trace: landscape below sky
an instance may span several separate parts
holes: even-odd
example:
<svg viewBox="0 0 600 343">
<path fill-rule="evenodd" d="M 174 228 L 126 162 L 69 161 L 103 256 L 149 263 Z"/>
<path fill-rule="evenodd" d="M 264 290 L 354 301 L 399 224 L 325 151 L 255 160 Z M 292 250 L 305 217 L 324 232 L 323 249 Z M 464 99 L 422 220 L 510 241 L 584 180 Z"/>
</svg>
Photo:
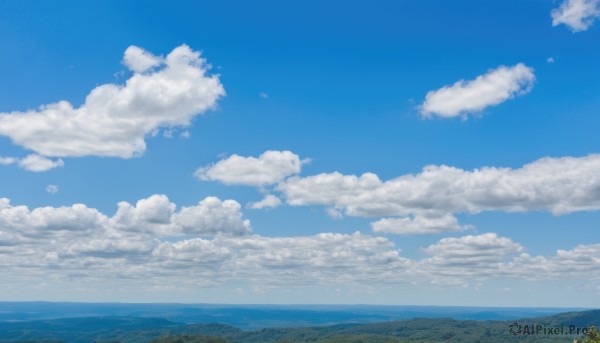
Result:
<svg viewBox="0 0 600 343">
<path fill-rule="evenodd" d="M 0 0 L 0 293 L 0 301 L 92 302 L 94 310 L 121 311 L 114 303 L 329 304 L 308 325 L 347 321 L 356 314 L 363 322 L 400 319 L 409 316 L 505 319 L 600 307 L 600 26 L 600 0 L 571 0 L 269 1 L 67 1 Z M 142 312 L 175 311 L 176 321 L 207 320 L 218 314 L 205 305 L 200 310 L 192 305 L 126 305 Z M 306 316 L 299 307 L 271 307 L 288 325 Z M 243 309 L 260 318 L 259 305 L 236 305 L 227 323 L 234 324 Z M 443 307 L 335 307 L 339 304 L 422 305 Z M 278 326 L 270 316 L 240 326 Z M 44 303 L 14 303 L 18 306 L 43 306 L 47 314 L 63 310 Z M 0 318 L 32 315 L 16 309 L 1 313 Z M 219 315 L 227 317 L 228 307 L 219 307 Z"/>
<path fill-rule="evenodd" d="M 264 305 L 237 306 L 210 304 L 185 305 L 181 304 L 47 303 L 0 303 L 0 342 L 100 342 L 245 343 L 292 342 L 349 343 L 456 342 L 496 342 L 519 341 L 562 342 L 583 336 L 581 330 L 600 320 L 600 310 L 594 310 L 557 313 L 558 309 L 542 308 L 490 308 L 357 305 L 353 306 L 293 305 L 284 306 Z"/>
<path fill-rule="evenodd" d="M 274 327 L 286 327 L 320 325 L 331 325 L 345 323 L 370 323 L 413 318 L 451 318 L 459 320 L 514 320 L 522 318 L 547 316 L 569 311 L 584 311 L 580 308 L 499 308 L 465 307 L 407 306 L 343 305 L 238 305 L 216 304 L 136 304 L 114 303 L 63 303 L 41 302 L 0 302 L 0 322 L 24 322 L 49 319 L 115 317 L 162 318 L 170 321 L 189 324 L 200 323 L 223 323 L 247 330 Z"/>
</svg>

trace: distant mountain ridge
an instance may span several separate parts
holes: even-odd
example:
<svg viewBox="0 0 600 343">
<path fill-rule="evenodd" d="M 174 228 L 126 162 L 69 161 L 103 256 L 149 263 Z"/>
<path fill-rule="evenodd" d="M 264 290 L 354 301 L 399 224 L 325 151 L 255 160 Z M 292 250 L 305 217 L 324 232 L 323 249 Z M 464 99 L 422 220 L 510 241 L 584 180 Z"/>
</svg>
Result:
<svg viewBox="0 0 600 343">
<path fill-rule="evenodd" d="M 74 317 L 147 317 L 162 318 L 179 323 L 224 323 L 243 329 L 259 329 L 267 327 L 279 327 L 325 325 L 344 323 L 371 323 L 416 318 L 448 318 L 470 320 L 511 320 L 527 317 L 543 317 L 569 311 L 580 311 L 586 309 L 574 308 L 521 308 L 475 307 L 414 306 L 352 305 L 235 305 L 213 304 L 145 304 L 110 303 L 74 303 L 36 302 L 0 302 L 0 321 L 20 321 Z"/>
<path fill-rule="evenodd" d="M 366 343 L 379 342 L 495 342 L 520 341 L 556 342 L 572 341 L 572 336 L 514 335 L 508 330 L 512 321 L 468 320 L 459 320 L 447 318 L 420 318 L 365 324 L 346 324 L 284 328 L 265 328 L 258 330 L 244 330 L 225 324 L 212 323 L 188 324 L 173 322 L 162 318 L 118 317 L 84 317 L 12 322 L 0 322 L 0 342 L 33 342 L 37 341 L 70 342 L 152 342 L 160 338 L 159 343 L 226 342 L 230 343 L 311 342 L 333 343 L 342 342 Z M 534 323 L 541 325 L 576 325 L 582 327 L 600 324 L 600 309 L 577 312 L 568 312 L 550 316 L 514 320 L 527 325 Z"/>
</svg>

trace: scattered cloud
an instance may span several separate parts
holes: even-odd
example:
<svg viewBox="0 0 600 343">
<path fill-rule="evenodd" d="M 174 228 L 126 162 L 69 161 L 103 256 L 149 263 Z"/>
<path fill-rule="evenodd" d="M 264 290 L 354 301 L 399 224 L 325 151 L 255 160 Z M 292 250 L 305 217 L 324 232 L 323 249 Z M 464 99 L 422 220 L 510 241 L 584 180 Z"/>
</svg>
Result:
<svg viewBox="0 0 600 343">
<path fill-rule="evenodd" d="M 450 232 L 462 231 L 473 227 L 459 225 L 457 218 L 452 215 L 447 213 L 439 214 L 427 214 L 423 213 L 412 217 L 390 218 L 384 218 L 370 224 L 375 233 L 390 234 L 411 235 L 420 234 L 436 234 Z"/>
<path fill-rule="evenodd" d="M 46 192 L 51 193 L 49 194 L 54 194 L 58 193 L 59 189 L 58 185 L 50 184 L 46 186 Z"/>
<path fill-rule="evenodd" d="M 256 209 L 280 206 L 283 198 L 287 204 L 294 206 L 323 205 L 329 218 L 338 219 L 344 216 L 381 217 L 370 224 L 375 233 L 408 235 L 421 234 L 437 234 L 447 232 L 457 232 L 475 228 L 470 225 L 460 225 L 454 214 L 465 213 L 474 214 L 485 211 L 524 212 L 543 210 L 559 215 L 580 211 L 600 210 L 600 155 L 590 155 L 582 157 L 542 158 L 519 168 L 485 167 L 469 171 L 444 165 L 431 165 L 424 167 L 420 173 L 403 175 L 384 182 L 374 173 L 365 173 L 359 176 L 337 173 L 323 173 L 306 177 L 298 176 L 303 162 L 299 156 L 289 151 L 268 151 L 256 158 L 233 155 L 207 167 L 199 168 L 195 175 L 202 180 L 216 180 L 226 184 L 240 184 L 261 187 L 274 184 L 272 191 L 280 194 L 269 194 L 263 200 L 248 204 L 248 208 Z"/>
<path fill-rule="evenodd" d="M 184 127 L 189 125 L 194 117 L 214 107 L 218 99 L 226 94 L 217 75 L 207 75 L 209 67 L 204 59 L 200 57 L 200 53 L 183 45 L 176 48 L 163 59 L 132 45 L 126 51 L 122 62 L 134 73 L 123 85 L 105 84 L 97 87 L 90 92 L 81 107 L 74 108 L 72 104 L 66 101 L 40 106 L 38 110 L 23 112 L 0 113 L 0 135 L 9 137 L 13 142 L 42 156 L 51 157 L 104 156 L 112 157 L 129 158 L 143 154 L 146 148 L 145 136 L 161 128 Z"/>
<path fill-rule="evenodd" d="M 599 279 L 598 274 L 600 274 L 600 244 L 593 244 L 591 245 L 581 245 L 569 250 L 557 250 L 556 254 L 550 257 L 540 256 L 531 256 L 525 253 L 521 255 L 509 264 L 509 267 L 515 267 L 520 269 L 520 276 L 527 277 L 528 274 L 531 277 L 539 277 L 554 278 L 558 279 L 563 278 L 580 278 L 587 273 L 591 279 Z"/>
<path fill-rule="evenodd" d="M 565 278 L 592 280 L 600 279 L 600 245 L 581 245 L 569 250 L 558 250 L 554 256 L 532 256 L 526 253 L 524 247 L 510 239 L 493 233 L 444 238 L 422 249 L 426 256 L 420 259 L 410 259 L 402 256 L 394 243 L 386 238 L 362 234 L 322 233 L 308 236 L 268 237 L 252 234 L 249 223 L 243 219 L 238 202 L 209 197 L 192 206 L 179 209 L 164 195 L 153 195 L 134 204 L 120 203 L 116 214 L 111 217 L 83 204 L 76 204 L 69 207 L 41 207 L 30 210 L 25 206 L 13 206 L 8 199 L 0 199 L 0 270 L 13 276 L 27 275 L 22 282 L 30 282 L 36 275 L 44 279 L 50 267 L 53 271 L 53 277 L 70 281 L 88 283 L 95 278 L 108 282 L 118 282 L 125 287 L 133 280 L 152 280 L 157 283 L 178 280 L 214 287 L 227 282 L 244 282 L 247 286 L 290 287 L 320 284 L 358 284 L 365 280 L 372 284 L 437 284 L 460 285 L 467 283 L 478 284 L 483 280 L 504 277 L 528 280 Z"/>
<path fill-rule="evenodd" d="M 270 96 L 266 93 L 264 92 L 260 92 L 262 93 L 259 93 L 259 96 L 264 99 L 268 99 L 269 97 Z"/>
<path fill-rule="evenodd" d="M 177 213 L 173 217 L 174 224 L 180 226 L 185 234 L 190 234 L 201 235 L 210 234 L 214 235 L 219 234 L 246 235 L 251 231 L 250 221 L 242 219 L 241 207 L 239 203 L 233 200 L 228 200 L 222 201 L 215 197 L 208 197 L 195 206 L 184 207 Z"/>
<path fill-rule="evenodd" d="M 556 60 L 552 57 L 548 57 L 550 58 L 547 58 L 547 63 L 550 64 L 554 63 L 555 61 Z"/>
<path fill-rule="evenodd" d="M 244 185 L 260 187 L 274 184 L 280 182 L 290 175 L 297 174 L 301 171 L 302 164 L 307 162 L 307 160 L 301 160 L 299 156 L 289 151 L 271 151 L 265 152 L 258 157 L 243 157 L 235 154 L 214 164 L 204 167 L 198 168 L 194 175 L 201 180 L 208 181 L 218 181 L 225 184 L 232 185 Z"/>
<path fill-rule="evenodd" d="M 277 197 L 271 194 L 268 194 L 261 200 L 257 202 L 253 202 L 249 203 L 247 207 L 251 209 L 256 209 L 273 208 L 277 207 L 281 205 L 281 200 Z"/>
<path fill-rule="evenodd" d="M 497 105 L 510 99 L 528 92 L 532 89 L 535 79 L 533 69 L 520 63 L 511 67 L 501 66 L 486 73 L 471 81 L 459 80 L 451 86 L 445 86 L 437 90 L 428 92 L 423 103 L 420 108 L 421 114 L 425 117 L 437 116 L 446 118 L 459 116 L 466 117 L 467 114 L 481 111 L 488 107 Z"/>
<path fill-rule="evenodd" d="M 574 212 L 600 209 L 600 155 L 590 155 L 583 157 L 543 158 L 515 169 L 509 168 L 486 167 L 469 171 L 454 167 L 430 165 L 417 174 L 408 174 L 384 182 L 374 173 L 366 173 L 360 176 L 331 173 L 324 173 L 306 177 L 292 176 L 276 187 L 290 205 L 321 205 L 335 208 L 350 216 L 381 217 L 395 216 L 404 217 L 412 215 L 416 218 L 426 212 L 437 212 L 448 224 L 453 220 L 444 213 L 478 213 L 484 211 L 522 212 L 544 210 L 559 215 Z M 412 221 L 390 220 L 374 225 L 381 230 L 391 230 L 392 224 L 412 225 L 424 220 L 412 218 Z"/>
<path fill-rule="evenodd" d="M 61 167 L 65 165 L 62 159 L 52 160 L 48 158 L 35 154 L 31 154 L 22 159 L 17 162 L 20 167 L 26 170 L 34 172 L 44 172 L 54 168 Z"/>
<path fill-rule="evenodd" d="M 487 233 L 482 235 L 444 238 L 422 250 L 431 257 L 419 261 L 419 266 L 432 274 L 431 280 L 436 283 L 445 283 L 449 281 L 459 283 L 462 278 L 492 278 L 505 276 L 516 277 L 525 266 L 519 265 L 513 270 L 508 269 L 509 264 L 523 252 L 524 248 L 519 244 L 506 237 L 499 237 L 494 233 Z"/>
<path fill-rule="evenodd" d="M 456 238 L 452 237 L 444 238 L 423 250 L 428 254 L 448 265 L 471 265 L 476 266 L 483 263 L 497 263 L 502 262 L 508 256 L 517 254 L 523 252 L 524 248 L 510 239 L 503 237 L 499 237 L 494 233 L 488 233 L 480 235 L 470 235 Z"/>
<path fill-rule="evenodd" d="M 557 8 L 552 10 L 551 14 L 553 27 L 563 24 L 569 27 L 574 32 L 586 31 L 600 15 L 600 0 L 566 0 Z"/>
<path fill-rule="evenodd" d="M 169 278 L 175 274 L 186 278 L 208 279 L 219 284 L 231 279 L 264 281 L 268 277 L 276 284 L 299 282 L 306 283 L 306 279 L 324 278 L 328 273 L 337 278 L 353 278 L 354 273 L 345 274 L 339 271 L 363 270 L 360 274 L 367 273 L 378 279 L 390 267 L 399 266 L 405 262 L 387 239 L 360 234 L 344 234 L 324 233 L 312 236 L 290 237 L 264 237 L 251 234 L 249 221 L 241 219 L 240 205 L 232 200 L 221 201 L 213 196 L 202 200 L 197 206 L 185 207 L 178 211 L 165 195 L 154 195 L 133 205 L 122 201 L 115 216 L 110 217 L 95 209 L 79 204 L 68 207 L 44 207 L 31 210 L 24 206 L 12 206 L 8 199 L 0 199 L 0 265 L 3 272 L 14 272 L 20 268 L 43 271 L 50 267 L 67 278 L 104 278 L 122 281 L 139 278 Z M 290 272 L 281 273 L 282 268 L 290 268 Z"/>
<path fill-rule="evenodd" d="M 24 169 L 29 171 L 36 172 L 44 172 L 52 169 L 58 167 L 64 166 L 64 162 L 62 159 L 52 160 L 48 158 L 35 154 L 31 154 L 23 158 L 5 157 L 0 157 L 0 165 L 8 165 L 15 164 Z"/>
<path fill-rule="evenodd" d="M 117 213 L 110 220 L 110 225 L 121 230 L 150 233 L 155 234 L 161 234 L 169 236 L 186 235 L 191 234 L 203 236 L 210 235 L 243 235 L 251 232 L 251 226 L 249 220 L 242 219 L 241 206 L 236 201 L 230 200 L 222 201 L 215 197 L 207 197 L 194 206 L 184 207 L 177 212 L 175 204 L 170 202 L 166 195 L 154 195 L 146 199 L 139 200 L 135 206 L 125 202 L 119 202 Z"/>
</svg>

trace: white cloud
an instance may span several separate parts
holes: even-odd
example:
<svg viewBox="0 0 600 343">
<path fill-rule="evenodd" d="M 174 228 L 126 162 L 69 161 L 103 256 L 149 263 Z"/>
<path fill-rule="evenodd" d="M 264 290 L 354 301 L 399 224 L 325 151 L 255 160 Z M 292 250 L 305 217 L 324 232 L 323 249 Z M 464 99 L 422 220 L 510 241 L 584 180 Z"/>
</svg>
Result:
<svg viewBox="0 0 600 343">
<path fill-rule="evenodd" d="M 547 58 L 547 63 L 550 64 L 554 63 L 555 61 L 556 60 L 552 57 L 548 57 L 550 58 Z"/>
<path fill-rule="evenodd" d="M 264 286 L 305 286 L 317 283 L 354 282 L 361 278 L 367 278 L 373 282 L 384 282 L 390 276 L 390 272 L 405 270 L 410 261 L 401 257 L 391 242 L 383 238 L 368 236 L 357 232 L 353 234 L 322 233 L 312 236 L 284 237 L 266 237 L 255 235 L 236 238 L 218 237 L 212 240 L 198 239 L 191 239 L 173 243 L 163 243 L 158 246 L 153 254 L 163 260 L 165 266 L 174 269 L 189 269 L 194 265 L 211 266 L 212 271 L 200 270 L 196 269 L 190 272 L 200 275 L 217 275 L 222 280 L 242 280 Z"/>
<path fill-rule="evenodd" d="M 46 186 L 46 191 L 51 194 L 55 194 L 58 193 L 59 189 L 57 185 L 51 184 L 50 184 Z"/>
<path fill-rule="evenodd" d="M 127 202 L 119 202 L 117 212 L 111 219 L 111 225 L 121 230 L 139 232 L 157 232 L 174 235 L 178 234 L 179 230 L 172 225 L 172 217 L 176 209 L 176 205 L 170 202 L 167 196 L 157 194 L 145 199 L 138 200 L 136 204 L 132 205 Z"/>
<path fill-rule="evenodd" d="M 160 57 L 155 56 L 148 52 L 136 46 L 131 46 L 126 49 L 123 59 L 123 64 L 127 66 L 131 71 L 138 73 L 143 73 L 164 63 L 164 60 Z"/>
<path fill-rule="evenodd" d="M 574 32 L 585 31 L 592 25 L 596 18 L 600 17 L 600 0 L 566 0 L 557 8 L 552 10 L 551 14 L 553 27 L 561 24 L 565 24 Z"/>
<path fill-rule="evenodd" d="M 241 217 L 239 204 L 232 200 L 224 201 L 209 197 L 195 205 L 178 211 L 165 195 L 155 195 L 131 205 L 121 202 L 116 214 L 111 217 L 80 203 L 69 207 L 43 207 L 30 210 L 24 206 L 13 206 L 8 199 L 0 199 L 0 278 L 7 274 L 12 282 L 28 284 L 37 277 L 46 281 L 50 267 L 53 279 L 86 284 L 95 279 L 102 280 L 103 284 L 114 282 L 125 288 L 137 289 L 136 281 L 161 284 L 165 282 L 216 287 L 225 283 L 240 283 L 247 287 L 299 287 L 332 284 L 358 285 L 367 280 L 369 285 L 412 284 L 418 286 L 430 284 L 466 285 L 500 277 L 527 280 L 561 279 L 568 277 L 574 280 L 600 280 L 600 245 L 581 245 L 569 250 L 558 250 L 554 256 L 532 256 L 526 253 L 524 247 L 510 239 L 493 233 L 445 238 L 421 250 L 427 255 L 420 259 L 403 258 L 393 242 L 385 238 L 362 234 L 322 233 L 310 236 L 268 237 L 252 234 L 248 225 Z"/>
<path fill-rule="evenodd" d="M 251 209 L 276 208 L 275 207 L 281 206 L 281 200 L 277 197 L 271 194 L 268 194 L 261 200 L 257 202 L 253 202 L 249 203 L 247 207 Z"/>
<path fill-rule="evenodd" d="M 135 279 L 170 280 L 208 280 L 215 285 L 232 279 L 257 282 L 266 285 L 306 285 L 318 280 L 325 282 L 336 280 L 343 281 L 368 276 L 373 280 L 385 280 L 389 272 L 404 268 L 407 262 L 387 239 L 358 233 L 350 234 L 323 233 L 312 236 L 286 237 L 264 237 L 250 234 L 249 221 L 241 219 L 240 205 L 232 200 L 221 201 L 213 197 L 206 198 L 197 205 L 177 210 L 165 195 L 155 195 L 139 201 L 133 206 L 122 202 L 112 218 L 80 203 L 69 207 L 44 207 L 31 210 L 24 206 L 12 206 L 8 199 L 0 199 L 0 270 L 14 274 L 23 267 L 31 277 L 38 269 L 43 275 L 48 268 L 53 268 L 53 274 L 70 280 L 100 278 L 107 282 L 113 280 L 122 283 Z"/>
<path fill-rule="evenodd" d="M 469 171 L 444 165 L 438 166 L 433 165 L 424 167 L 421 173 L 404 175 L 384 182 L 376 174 L 366 173 L 360 176 L 326 173 L 305 177 L 293 176 L 276 187 L 290 205 L 321 205 L 335 208 L 342 211 L 347 215 L 375 217 L 420 215 L 424 212 L 431 211 L 441 214 L 446 213 L 476 213 L 484 211 L 522 212 L 544 210 L 557 215 L 579 211 L 600 210 L 600 155 L 590 155 L 583 157 L 543 158 L 515 169 L 508 168 L 486 167 Z"/>
<path fill-rule="evenodd" d="M 262 93 L 259 93 L 259 96 L 264 99 L 268 99 L 269 97 L 270 96 L 266 93 L 264 92 L 260 92 Z"/>
<path fill-rule="evenodd" d="M 447 232 L 461 231 L 470 228 L 459 225 L 457 218 L 452 215 L 447 213 L 441 214 L 429 214 L 423 213 L 413 217 L 391 218 L 384 218 L 370 224 L 375 233 L 392 234 L 411 235 L 418 234 L 437 234 Z"/>
<path fill-rule="evenodd" d="M 0 165 L 8 165 L 16 163 L 18 160 L 18 159 L 10 157 L 0 157 Z"/>
<path fill-rule="evenodd" d="M 134 206 L 126 202 L 119 202 L 116 215 L 110 219 L 110 223 L 113 227 L 130 232 L 145 232 L 151 234 L 160 234 L 168 236 L 176 236 L 186 234 L 190 234 L 203 236 L 220 234 L 227 235 L 243 235 L 251 232 L 250 221 L 242 219 L 241 205 L 233 200 L 222 201 L 215 197 L 207 197 L 194 206 L 184 207 L 176 213 L 176 205 L 170 202 L 166 195 L 154 195 L 146 199 L 141 199 Z"/>
<path fill-rule="evenodd" d="M 438 259 L 447 265 L 475 265 L 483 263 L 496 263 L 503 262 L 507 256 L 517 254 L 525 250 L 522 246 L 505 237 L 499 237 L 494 233 L 488 233 L 480 235 L 470 235 L 456 238 L 452 237 L 442 239 L 436 243 L 423 250 Z"/>
<path fill-rule="evenodd" d="M 207 197 L 195 206 L 185 207 L 181 209 L 179 213 L 175 214 L 173 218 L 173 222 L 181 227 L 185 233 L 198 235 L 213 234 L 225 234 L 242 235 L 247 234 L 251 231 L 250 222 L 242 219 L 241 207 L 239 203 L 233 200 L 228 200 L 222 201 L 215 197 Z"/>
<path fill-rule="evenodd" d="M 225 94 L 217 75 L 207 75 L 208 67 L 205 60 L 200 57 L 200 53 L 192 50 L 186 44 L 176 48 L 163 59 L 155 56 L 137 47 L 129 47 L 125 53 L 124 62 L 134 73 L 124 85 L 106 84 L 97 87 L 90 92 L 81 107 L 74 108 L 72 104 L 66 101 L 40 106 L 38 110 L 23 112 L 0 113 L 0 134 L 8 137 L 16 144 L 46 157 L 105 156 L 127 158 L 143 154 L 146 148 L 145 136 L 160 128 L 168 128 L 189 125 L 195 116 L 215 106 L 217 100 Z"/>
<path fill-rule="evenodd" d="M 31 154 L 22 159 L 17 162 L 20 167 L 26 170 L 34 172 L 42 172 L 47 171 L 54 168 L 64 166 L 64 163 L 62 159 L 52 160 L 42 156 L 34 154 Z"/>
<path fill-rule="evenodd" d="M 486 279 L 506 276 L 511 277 L 518 277 L 524 266 L 519 264 L 512 271 L 508 266 L 525 250 L 522 246 L 505 237 L 499 237 L 494 233 L 487 233 L 482 235 L 451 238 L 445 238 L 422 250 L 432 256 L 418 261 L 418 268 L 424 272 L 431 273 L 430 282 L 452 284 L 460 284 L 470 279 Z"/>
<path fill-rule="evenodd" d="M 64 162 L 62 159 L 52 160 L 42 156 L 34 154 L 31 154 L 23 158 L 5 157 L 0 157 L 0 165 L 8 165 L 15 164 L 24 169 L 29 171 L 36 172 L 44 172 L 54 168 L 64 166 Z"/>
<path fill-rule="evenodd" d="M 289 176 L 301 172 L 301 166 L 307 160 L 300 160 L 299 156 L 289 151 L 266 151 L 258 157 L 243 157 L 235 154 L 212 165 L 199 168 L 195 171 L 195 176 L 201 180 L 210 181 L 218 181 L 230 185 L 246 185 L 259 187 L 277 183 Z"/>
<path fill-rule="evenodd" d="M 446 86 L 434 91 L 428 92 L 421 107 L 421 113 L 425 118 L 434 115 L 441 117 L 447 117 L 465 116 L 469 113 L 479 112 L 488 107 L 500 104 L 518 95 L 525 94 L 532 89 L 535 78 L 533 69 L 521 63 L 511 67 L 501 66 L 470 81 L 460 80 L 450 86 Z"/>
</svg>

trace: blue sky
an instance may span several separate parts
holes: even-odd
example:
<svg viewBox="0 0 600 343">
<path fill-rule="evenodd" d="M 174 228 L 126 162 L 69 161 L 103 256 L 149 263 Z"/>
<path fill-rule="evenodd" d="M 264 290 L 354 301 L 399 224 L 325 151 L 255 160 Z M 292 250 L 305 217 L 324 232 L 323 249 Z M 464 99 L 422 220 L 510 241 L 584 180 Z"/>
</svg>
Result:
<svg viewBox="0 0 600 343">
<path fill-rule="evenodd" d="M 258 2 L 225 1 L 211 4 L 181 1 L 149 2 L 0 1 L 0 199 L 0 255 L 2 300 L 153 301 L 256 303 L 359 303 L 502 306 L 599 306 L 600 279 L 600 185 L 599 128 L 600 96 L 599 2 L 594 0 L 541 1 L 493 1 Z M 72 108 L 45 106 L 67 100 Z M 266 197 L 271 200 L 270 206 L 252 206 Z"/>
</svg>

